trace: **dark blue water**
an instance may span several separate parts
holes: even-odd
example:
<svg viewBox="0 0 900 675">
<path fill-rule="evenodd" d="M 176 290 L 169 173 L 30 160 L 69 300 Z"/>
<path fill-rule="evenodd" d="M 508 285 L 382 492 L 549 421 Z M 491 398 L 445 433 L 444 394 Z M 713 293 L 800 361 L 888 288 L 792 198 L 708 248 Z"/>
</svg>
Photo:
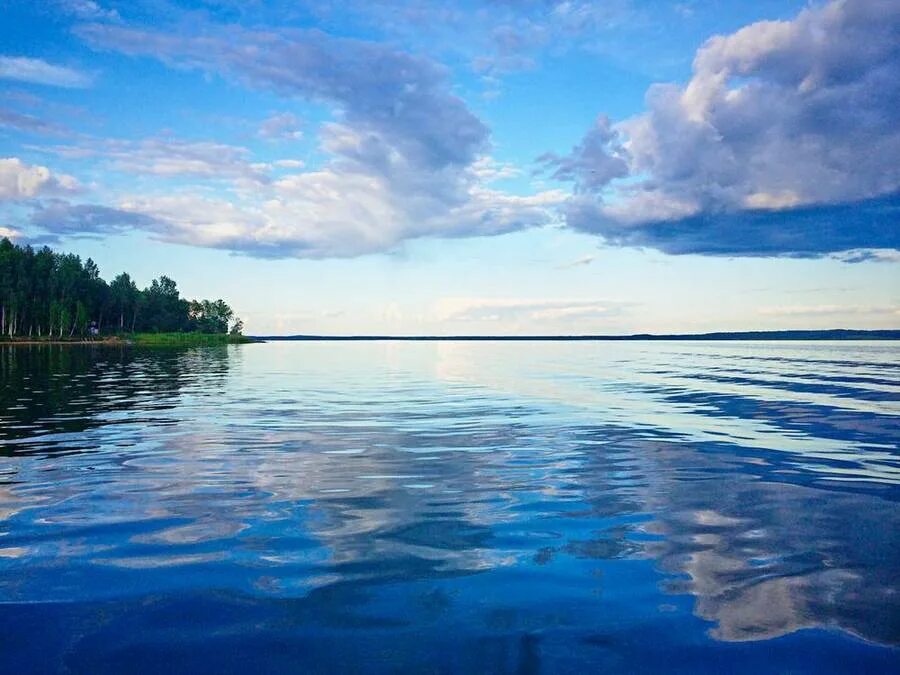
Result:
<svg viewBox="0 0 900 675">
<path fill-rule="evenodd" d="M 183 351 L 61 347 L 0 347 L 0 671 L 12 673 L 491 672 L 897 672 L 900 660 L 900 343 L 442 343 L 276 343 Z"/>
</svg>

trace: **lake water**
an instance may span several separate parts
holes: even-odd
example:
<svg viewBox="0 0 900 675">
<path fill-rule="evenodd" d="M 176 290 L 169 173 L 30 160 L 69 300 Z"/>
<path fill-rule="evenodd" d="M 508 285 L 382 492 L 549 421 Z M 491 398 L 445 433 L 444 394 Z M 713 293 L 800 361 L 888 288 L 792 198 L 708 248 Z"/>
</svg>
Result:
<svg viewBox="0 0 900 675">
<path fill-rule="evenodd" d="M 501 343 L 279 343 L 175 351 L 77 347 L 0 347 L 0 670 L 13 673 L 491 672 L 886 672 L 900 669 L 900 343 Z"/>
</svg>

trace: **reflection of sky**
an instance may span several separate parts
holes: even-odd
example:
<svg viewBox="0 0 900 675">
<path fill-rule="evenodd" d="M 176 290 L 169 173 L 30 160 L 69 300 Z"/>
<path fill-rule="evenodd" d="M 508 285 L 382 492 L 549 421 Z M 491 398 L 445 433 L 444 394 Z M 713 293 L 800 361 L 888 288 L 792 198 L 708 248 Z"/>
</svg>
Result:
<svg viewBox="0 0 900 675">
<path fill-rule="evenodd" d="M 114 362 L 135 378 L 93 377 L 95 398 L 74 378 L 28 417 L 27 429 L 2 438 L 7 453 L 0 486 L 0 599 L 7 603 L 112 601 L 220 589 L 268 602 L 291 601 L 309 624 L 351 626 L 367 621 L 450 621 L 495 631 L 547 626 L 546 614 L 578 635 L 595 635 L 600 625 L 617 634 L 650 620 L 671 629 L 665 643 L 675 647 L 692 632 L 729 643 L 758 641 L 812 627 L 834 627 L 877 643 L 897 643 L 900 589 L 895 563 L 900 557 L 897 461 L 898 388 L 890 383 L 900 363 L 895 345 L 750 345 L 630 344 L 293 344 L 191 352 L 159 362 L 143 357 Z M 829 384 L 829 393 L 787 391 L 793 378 Z M 95 359 L 72 366 L 82 373 L 104 373 L 108 361 Z M 740 381 L 731 385 L 706 379 L 711 372 Z"/>
<path fill-rule="evenodd" d="M 579 409 L 584 416 L 661 430 L 685 440 L 707 441 L 736 440 L 741 446 L 797 453 L 808 459 L 853 461 L 860 477 L 893 481 L 900 477 L 890 441 L 881 453 L 873 439 L 841 434 L 836 437 L 808 433 L 811 426 L 826 424 L 837 428 L 851 426 L 859 419 L 851 413 L 863 413 L 865 423 L 883 425 L 887 441 L 900 413 L 900 387 L 896 383 L 900 368 L 900 352 L 892 345 L 862 345 L 861 356 L 884 360 L 881 369 L 830 360 L 842 357 L 841 344 L 815 343 L 815 352 L 793 345 L 763 345 L 762 350 L 778 349 L 779 358 L 812 360 L 788 371 L 780 360 L 774 364 L 757 358 L 740 370 L 747 357 L 748 346 L 701 343 L 672 345 L 653 343 L 574 343 L 561 348 L 541 343 L 527 346 L 533 367 L 521 367 L 523 349 L 517 347 L 513 354 L 506 343 L 479 344 L 439 342 L 438 376 L 453 381 L 471 381 L 502 391 L 554 402 Z M 790 391 L 797 378 L 815 379 L 818 360 L 818 372 L 826 366 L 831 377 L 869 379 L 843 388 L 834 383 L 834 394 Z M 769 407 L 749 416 L 717 409 L 716 404 L 725 399 L 765 404 Z M 885 400 L 872 401 L 852 397 L 863 392 L 879 392 Z M 723 370 L 732 374 L 718 374 L 716 381 L 710 375 Z M 799 426 L 790 424 L 792 417 L 799 418 Z M 888 415 L 887 419 L 872 419 L 873 415 Z M 741 383 L 727 382 L 741 376 Z M 550 359 L 540 358 L 549 351 Z"/>
</svg>

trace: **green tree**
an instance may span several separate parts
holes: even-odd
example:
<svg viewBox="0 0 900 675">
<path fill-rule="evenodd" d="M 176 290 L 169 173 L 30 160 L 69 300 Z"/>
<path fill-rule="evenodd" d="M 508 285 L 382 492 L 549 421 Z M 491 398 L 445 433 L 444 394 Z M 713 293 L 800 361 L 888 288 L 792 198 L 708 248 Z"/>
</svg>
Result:
<svg viewBox="0 0 900 675">
<path fill-rule="evenodd" d="M 64 331 L 68 330 L 68 326 L 74 326 L 72 318 L 72 313 L 66 305 L 62 303 L 59 313 L 59 336 L 62 337 Z"/>
<path fill-rule="evenodd" d="M 15 247 L 9 239 L 5 238 L 0 241 L 0 334 L 7 335 L 8 327 L 8 318 L 15 281 L 14 273 L 16 268 L 16 259 L 19 253 L 19 249 Z"/>
<path fill-rule="evenodd" d="M 141 292 L 127 273 L 120 274 L 109 284 L 101 277 L 99 268 L 91 258 L 83 262 L 77 254 L 57 253 L 45 246 L 36 251 L 29 246 L 17 246 L 7 238 L 0 238 L 0 336 L 32 335 L 67 336 L 85 333 L 87 327 L 93 320 L 100 329 L 106 321 L 112 323 L 122 332 L 140 330 L 164 332 L 193 330 L 208 333 L 227 333 L 234 320 L 234 312 L 222 299 L 193 301 L 189 302 L 180 296 L 176 282 L 167 276 L 160 276 Z M 242 325 L 238 319 L 234 324 L 239 332 Z"/>
<path fill-rule="evenodd" d="M 84 336 L 86 332 L 88 324 L 90 320 L 87 306 L 81 301 L 76 301 L 76 310 L 75 319 L 72 331 L 77 330 L 80 336 Z"/>
<path fill-rule="evenodd" d="M 142 328 L 153 332 L 166 332 L 181 331 L 189 328 L 189 303 L 180 297 L 175 281 L 166 276 L 161 276 L 157 279 L 152 280 L 151 285 L 142 292 L 142 309 L 139 321 Z"/>
<path fill-rule="evenodd" d="M 53 252 L 46 246 L 40 249 L 34 256 L 32 291 L 33 295 L 33 317 L 36 324 L 36 333 L 41 336 L 45 327 L 51 332 L 52 330 L 50 312 L 53 297 L 51 290 L 52 279 L 55 273 L 55 258 Z"/>
<path fill-rule="evenodd" d="M 109 287 L 109 294 L 112 308 L 118 319 L 118 327 L 120 332 L 124 332 L 127 324 L 133 332 L 137 312 L 140 293 L 136 285 L 128 274 L 124 272 L 114 278 Z"/>
<path fill-rule="evenodd" d="M 189 316 L 191 328 L 203 333 L 226 333 L 233 316 L 233 310 L 221 299 L 213 301 L 205 300 L 200 301 L 194 300 L 189 303 Z"/>
</svg>

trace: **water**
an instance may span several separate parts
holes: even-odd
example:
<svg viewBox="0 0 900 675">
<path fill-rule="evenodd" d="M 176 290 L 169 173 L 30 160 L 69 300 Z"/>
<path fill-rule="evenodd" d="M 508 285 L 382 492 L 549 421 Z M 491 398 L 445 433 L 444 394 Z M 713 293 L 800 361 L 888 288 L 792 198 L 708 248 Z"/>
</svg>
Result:
<svg viewBox="0 0 900 675">
<path fill-rule="evenodd" d="M 179 351 L 140 351 L 85 347 L 0 347 L 0 670 L 13 673 L 482 672 L 886 672 L 900 668 L 900 343 L 468 343 L 274 343 Z"/>
</svg>

